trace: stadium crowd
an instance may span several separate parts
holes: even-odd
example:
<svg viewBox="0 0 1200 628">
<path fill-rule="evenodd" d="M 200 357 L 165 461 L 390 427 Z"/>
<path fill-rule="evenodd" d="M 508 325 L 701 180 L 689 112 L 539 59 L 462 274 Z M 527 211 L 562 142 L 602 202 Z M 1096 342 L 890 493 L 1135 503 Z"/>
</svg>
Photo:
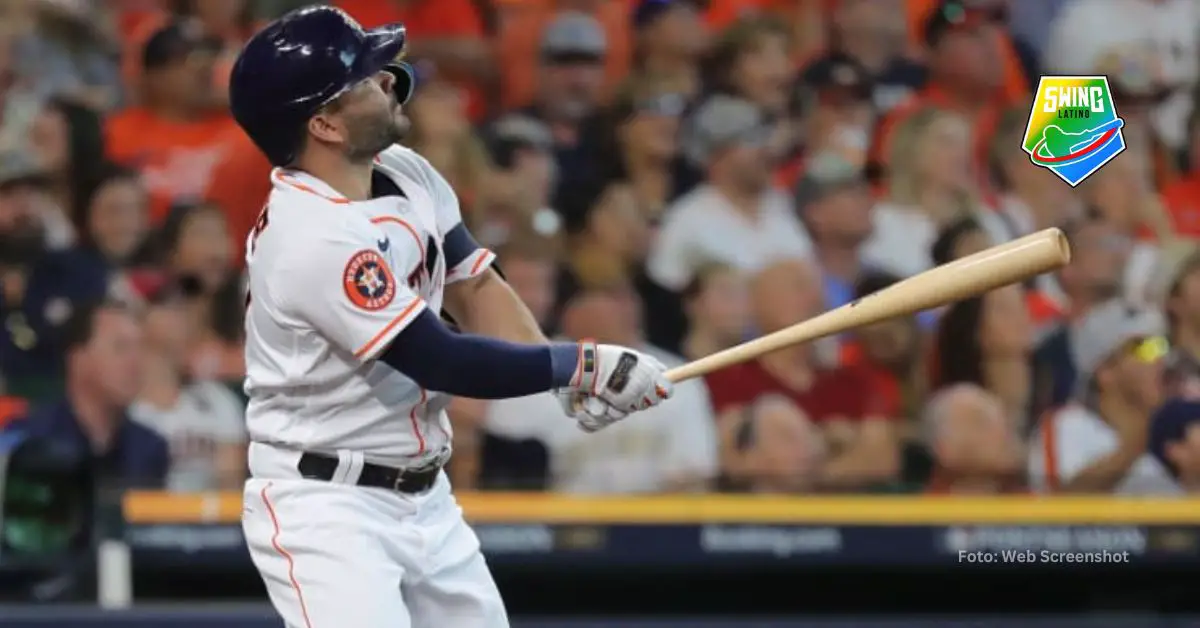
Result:
<svg viewBox="0 0 1200 628">
<path fill-rule="evenodd" d="M 939 264 L 1046 227 L 1065 229 L 1075 260 L 1060 272 L 944 308 L 786 350 L 680 385 L 675 399 L 593 436 L 579 432 L 549 395 L 493 402 L 457 398 L 449 408 L 455 428 L 451 476 L 460 489 L 538 489 L 586 493 L 695 491 L 1000 493 L 1005 492 L 1182 493 L 1200 489 L 1200 189 L 1200 112 L 1192 108 L 1200 65 L 1200 6 L 1185 0 L 344 0 L 336 3 L 367 26 L 402 20 L 419 79 L 407 141 L 451 181 L 475 238 L 497 252 L 501 270 L 551 334 L 643 347 L 671 364 L 694 359 L 851 301 Z M 289 0 L 5 0 L 0 15 L 0 421 L 87 452 L 101 476 L 182 491 L 239 488 L 245 473 L 242 377 L 243 248 L 270 186 L 269 166 L 228 116 L 224 84 L 239 46 L 264 19 L 302 3 Z M 1108 75 L 1129 149 L 1075 189 L 1031 161 L 1021 146 L 1033 94 L 1041 74 Z"/>
</svg>

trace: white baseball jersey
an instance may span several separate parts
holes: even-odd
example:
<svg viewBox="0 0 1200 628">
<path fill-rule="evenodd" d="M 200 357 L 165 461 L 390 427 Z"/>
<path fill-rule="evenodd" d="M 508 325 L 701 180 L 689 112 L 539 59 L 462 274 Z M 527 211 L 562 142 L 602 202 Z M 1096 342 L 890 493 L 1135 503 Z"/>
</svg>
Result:
<svg viewBox="0 0 1200 628">
<path fill-rule="evenodd" d="M 427 161 L 409 149 L 393 146 L 376 157 L 374 189 L 390 194 L 354 203 L 314 176 L 287 168 L 272 171 L 273 188 L 257 225 L 248 238 L 246 256 L 249 275 L 246 322 L 247 422 L 250 439 L 298 450 L 332 453 L 342 450 L 362 452 L 367 461 L 396 466 L 412 465 L 450 446 L 450 426 L 444 412 L 449 397 L 426 389 L 376 358 L 415 317 L 426 309 L 440 312 L 445 285 L 480 274 L 490 266 L 494 255 L 483 249 L 446 253 L 445 236 L 462 223 L 455 192 Z"/>
</svg>

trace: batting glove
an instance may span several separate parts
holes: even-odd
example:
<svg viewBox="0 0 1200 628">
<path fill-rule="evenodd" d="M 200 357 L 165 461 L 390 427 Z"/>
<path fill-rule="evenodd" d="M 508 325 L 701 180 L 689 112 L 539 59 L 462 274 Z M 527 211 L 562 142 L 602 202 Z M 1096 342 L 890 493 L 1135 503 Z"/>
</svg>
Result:
<svg viewBox="0 0 1200 628">
<path fill-rule="evenodd" d="M 577 416 L 586 431 L 585 420 L 595 425 L 593 431 L 619 420 L 630 413 L 657 405 L 672 395 L 673 385 L 665 376 L 666 367 L 653 357 L 626 347 L 583 341 L 579 347 L 579 360 L 569 386 L 562 390 L 568 393 L 580 393 L 595 400 L 579 399 L 579 395 L 560 395 L 560 399 L 571 396 L 570 403 L 576 413 L 582 411 L 583 416 Z"/>
</svg>

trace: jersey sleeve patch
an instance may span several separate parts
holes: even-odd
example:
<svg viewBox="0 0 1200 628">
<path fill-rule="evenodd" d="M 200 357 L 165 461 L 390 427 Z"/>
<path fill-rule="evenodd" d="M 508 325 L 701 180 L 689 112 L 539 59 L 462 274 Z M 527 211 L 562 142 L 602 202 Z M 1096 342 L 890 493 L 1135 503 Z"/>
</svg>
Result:
<svg viewBox="0 0 1200 628">
<path fill-rule="evenodd" d="M 378 252 L 368 249 L 364 249 L 354 254 L 347 264 L 343 276 L 345 294 L 356 307 L 368 311 L 378 311 L 387 307 L 396 297 L 396 283 L 385 261 Z"/>
</svg>

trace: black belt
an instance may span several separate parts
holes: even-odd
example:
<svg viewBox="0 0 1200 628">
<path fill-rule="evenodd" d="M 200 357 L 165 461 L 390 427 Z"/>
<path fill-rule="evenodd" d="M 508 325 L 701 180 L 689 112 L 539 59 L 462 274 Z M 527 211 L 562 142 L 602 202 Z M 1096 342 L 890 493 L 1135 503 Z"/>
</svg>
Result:
<svg viewBox="0 0 1200 628">
<path fill-rule="evenodd" d="M 382 488 L 408 494 L 423 493 L 433 486 L 442 467 L 439 463 L 417 469 L 403 469 L 368 463 L 364 463 L 357 482 L 358 486 Z M 338 458 L 321 454 L 307 452 L 302 454 L 297 466 L 303 478 L 325 481 L 332 480 L 340 463 Z"/>
</svg>

